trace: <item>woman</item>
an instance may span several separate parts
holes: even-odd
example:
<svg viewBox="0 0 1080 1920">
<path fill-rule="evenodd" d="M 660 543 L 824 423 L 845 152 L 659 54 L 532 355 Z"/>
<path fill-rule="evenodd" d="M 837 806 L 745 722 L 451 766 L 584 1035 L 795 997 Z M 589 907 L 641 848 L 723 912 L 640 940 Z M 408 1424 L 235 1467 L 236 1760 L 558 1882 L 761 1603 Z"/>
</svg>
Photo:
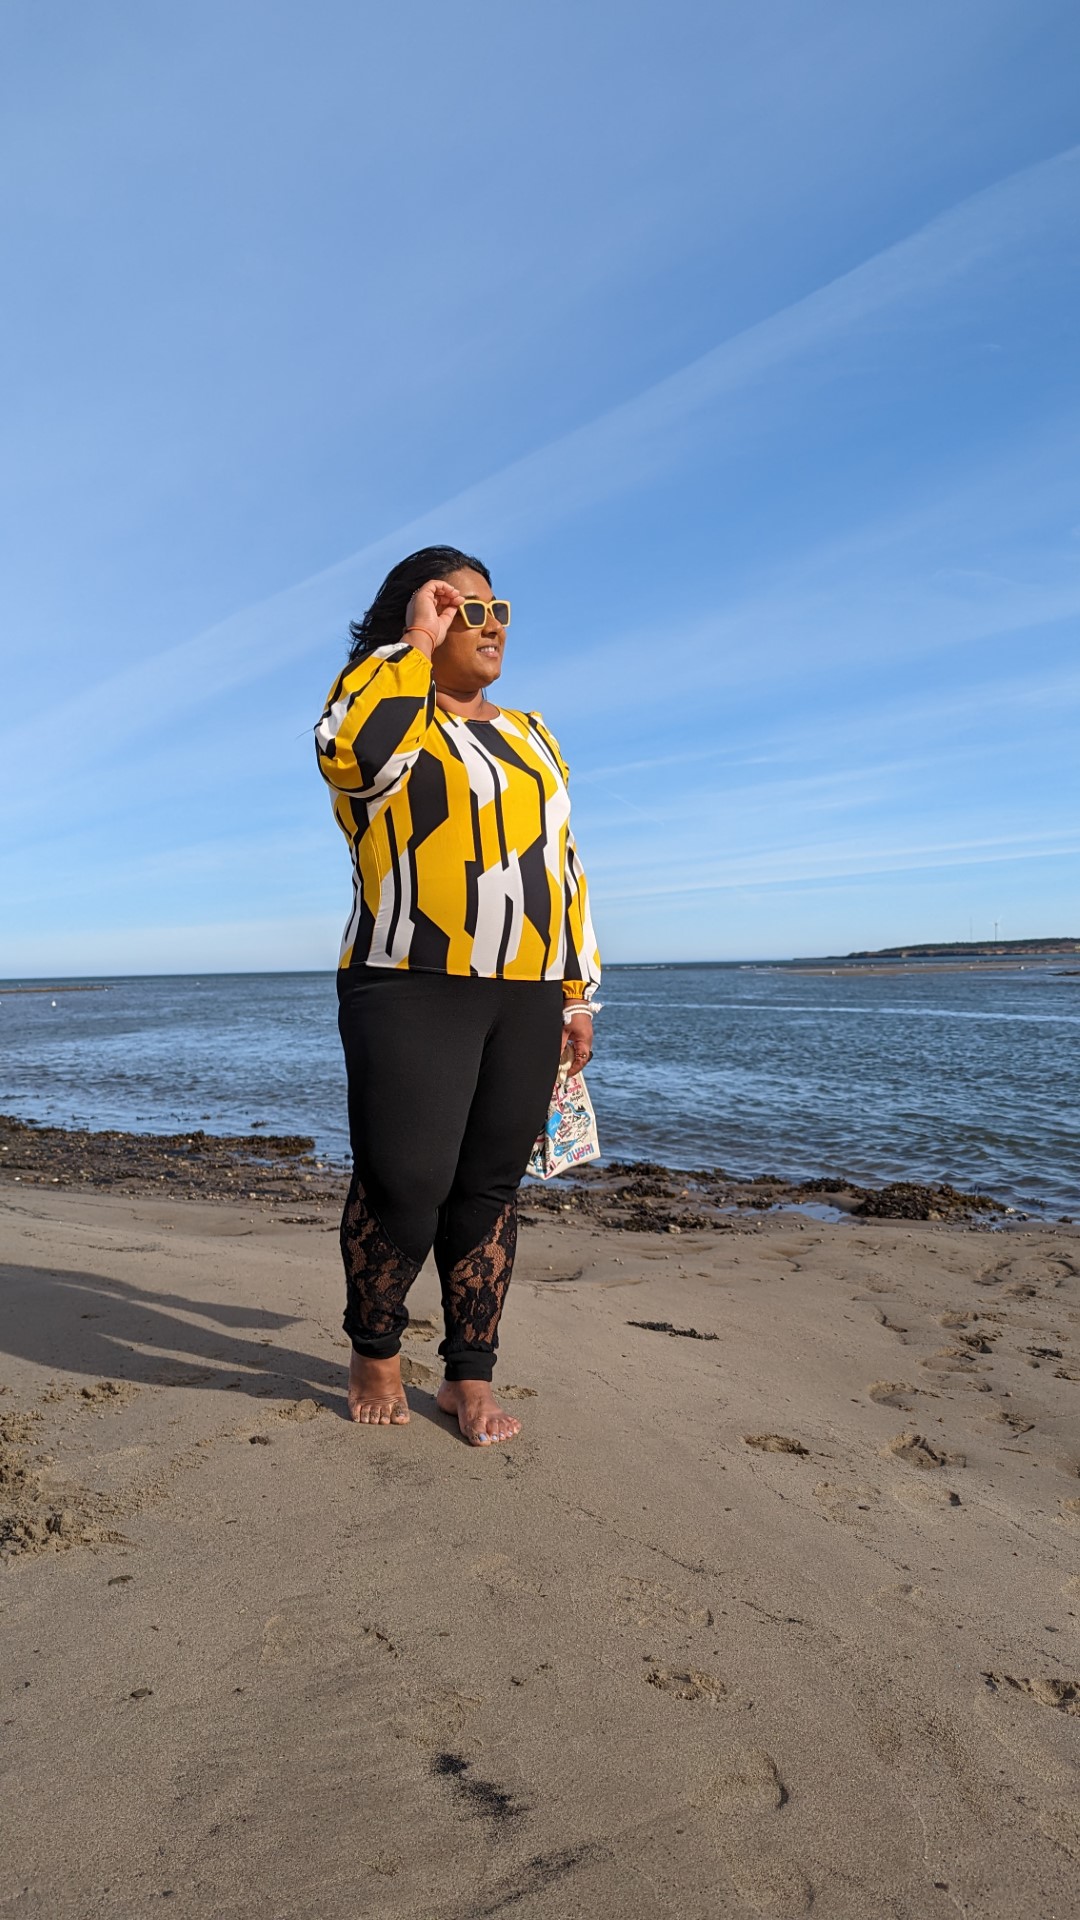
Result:
<svg viewBox="0 0 1080 1920">
<path fill-rule="evenodd" d="M 353 1344 L 349 1381 L 349 1416 L 364 1424 L 403 1424 L 409 1417 L 398 1361 L 409 1289 L 432 1247 L 443 1289 L 445 1378 L 436 1398 L 471 1443 L 484 1446 L 516 1435 L 521 1423 L 498 1406 L 491 1389 L 498 1325 L 515 1255 L 517 1188 L 548 1107 L 564 1042 L 578 1071 L 592 1055 L 592 997 L 601 976 L 583 872 L 569 830 L 568 769 L 539 714 L 500 708 L 486 696 L 501 671 L 511 608 L 494 596 L 487 567 L 452 547 L 414 553 L 391 571 L 353 635 L 349 664 L 334 684 L 316 734 L 318 759 L 353 856 L 354 904 L 344 935 L 338 976 L 339 1022 L 347 1066 L 353 1174 L 340 1231 L 348 1297 L 343 1324 Z"/>
</svg>

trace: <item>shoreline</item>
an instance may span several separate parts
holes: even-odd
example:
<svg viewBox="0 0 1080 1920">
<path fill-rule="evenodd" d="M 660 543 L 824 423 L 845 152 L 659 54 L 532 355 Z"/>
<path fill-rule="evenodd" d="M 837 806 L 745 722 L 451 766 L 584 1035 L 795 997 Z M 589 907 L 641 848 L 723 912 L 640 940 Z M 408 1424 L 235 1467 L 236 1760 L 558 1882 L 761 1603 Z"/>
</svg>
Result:
<svg viewBox="0 0 1080 1920">
<path fill-rule="evenodd" d="M 18 994 L 76 993 L 109 991 L 106 982 L 79 983 L 0 985 L 0 999 Z"/>
<path fill-rule="evenodd" d="M 682 1233 L 734 1229 L 743 1218 L 795 1211 L 824 1223 L 870 1218 L 960 1222 L 972 1228 L 993 1229 L 1023 1222 L 1051 1224 L 1049 1218 L 984 1194 L 959 1191 L 946 1182 L 893 1181 L 871 1186 L 830 1175 L 798 1181 L 769 1173 L 741 1179 L 718 1168 L 691 1170 L 612 1158 L 565 1173 L 546 1183 L 530 1181 L 520 1189 L 520 1217 L 526 1226 L 548 1216 L 572 1214 L 604 1230 Z M 344 1202 L 350 1166 L 317 1154 L 309 1136 L 268 1134 L 216 1135 L 202 1131 L 165 1134 L 58 1127 L 0 1114 L 0 1184 L 154 1197 L 261 1204 L 295 1225 L 303 1217 L 281 1211 L 304 1206 L 315 1222 Z"/>
<path fill-rule="evenodd" d="M 790 962 L 776 969 L 788 974 L 851 978 L 896 975 L 918 976 L 936 974 L 1027 972 L 1040 979 L 1076 977 L 1078 970 L 1058 963 L 1072 955 L 1044 956 L 1034 955 L 1027 959 L 1001 958 L 913 961 L 887 960 L 879 963 L 863 962 L 832 966 L 819 962 Z"/>
</svg>

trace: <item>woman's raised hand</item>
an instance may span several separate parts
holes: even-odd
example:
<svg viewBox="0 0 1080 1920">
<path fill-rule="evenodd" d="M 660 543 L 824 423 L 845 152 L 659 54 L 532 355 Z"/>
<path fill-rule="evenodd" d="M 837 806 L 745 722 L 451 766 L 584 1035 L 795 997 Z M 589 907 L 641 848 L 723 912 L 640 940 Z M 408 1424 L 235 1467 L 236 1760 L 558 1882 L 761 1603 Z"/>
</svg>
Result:
<svg viewBox="0 0 1080 1920">
<path fill-rule="evenodd" d="M 429 655 L 442 643 L 458 609 L 465 599 L 463 594 L 443 580 L 432 579 L 416 590 L 410 599 L 406 613 L 405 631 L 410 643 Z"/>
</svg>

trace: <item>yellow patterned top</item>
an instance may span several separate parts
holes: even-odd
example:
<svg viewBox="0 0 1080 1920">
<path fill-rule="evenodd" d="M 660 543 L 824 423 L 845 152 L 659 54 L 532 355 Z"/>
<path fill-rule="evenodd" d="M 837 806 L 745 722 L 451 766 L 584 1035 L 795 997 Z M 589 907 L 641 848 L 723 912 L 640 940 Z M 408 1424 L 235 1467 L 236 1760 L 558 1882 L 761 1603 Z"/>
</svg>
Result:
<svg viewBox="0 0 1080 1920">
<path fill-rule="evenodd" d="M 332 790 L 334 813 L 351 846 L 355 899 L 342 941 L 340 966 L 365 964 L 479 977 L 562 981 L 566 1000 L 591 999 L 600 980 L 600 966 L 584 874 L 569 826 L 568 772 L 556 742 L 538 714 L 502 709 L 494 720 L 468 720 L 438 708 L 431 664 L 423 652 L 404 641 L 380 647 L 338 676 L 315 732 L 319 766 Z"/>
</svg>

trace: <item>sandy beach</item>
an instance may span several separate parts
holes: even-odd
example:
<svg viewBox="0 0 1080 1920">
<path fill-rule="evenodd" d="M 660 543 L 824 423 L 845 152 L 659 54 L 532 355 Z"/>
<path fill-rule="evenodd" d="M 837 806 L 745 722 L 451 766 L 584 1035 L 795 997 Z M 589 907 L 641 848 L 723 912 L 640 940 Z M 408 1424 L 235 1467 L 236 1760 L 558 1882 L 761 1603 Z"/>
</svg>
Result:
<svg viewBox="0 0 1080 1920">
<path fill-rule="evenodd" d="M 0 1911 L 20 1920 L 128 1920 L 154 1914 L 268 1920 L 597 1916 L 854 1920 L 1065 1920 L 1076 1914 L 1080 1848 L 1080 1228 L 849 1217 L 834 1223 L 781 1214 L 677 1232 L 609 1230 L 590 1216 L 539 1213 L 524 1231 L 497 1379 L 526 1424 L 512 1446 L 477 1454 L 435 1410 L 438 1286 L 424 1270 L 407 1347 L 412 1423 L 401 1430 L 356 1430 L 343 1417 L 344 1346 L 333 1210 L 287 1218 L 264 1205 L 52 1187 L 0 1182 L 3 1338 L 4 1837 Z"/>
</svg>

